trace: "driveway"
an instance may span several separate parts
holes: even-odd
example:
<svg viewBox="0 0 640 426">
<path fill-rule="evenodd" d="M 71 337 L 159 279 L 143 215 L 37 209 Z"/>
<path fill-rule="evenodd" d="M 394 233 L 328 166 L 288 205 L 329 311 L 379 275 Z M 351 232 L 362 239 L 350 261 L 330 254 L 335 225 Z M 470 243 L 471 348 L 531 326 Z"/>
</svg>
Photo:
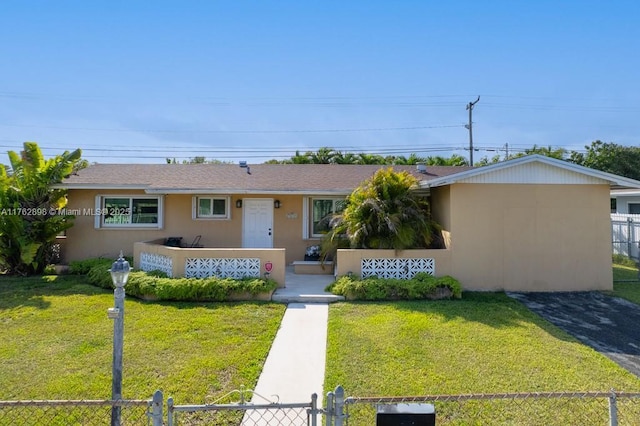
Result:
<svg viewBox="0 0 640 426">
<path fill-rule="evenodd" d="M 531 310 L 565 331 L 587 345 L 608 357 L 629 371 L 640 377 L 640 306 L 623 299 L 607 296 L 598 292 L 576 292 L 572 293 L 509 293 L 509 296 L 519 300 Z"/>
</svg>

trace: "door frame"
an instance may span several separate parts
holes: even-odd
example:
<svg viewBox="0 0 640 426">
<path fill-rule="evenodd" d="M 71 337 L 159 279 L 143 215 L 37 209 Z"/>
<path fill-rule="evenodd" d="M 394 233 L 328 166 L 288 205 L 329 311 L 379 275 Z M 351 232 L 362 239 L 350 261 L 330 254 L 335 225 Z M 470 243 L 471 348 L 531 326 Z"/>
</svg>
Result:
<svg viewBox="0 0 640 426">
<path fill-rule="evenodd" d="M 258 247 L 261 248 L 273 248 L 274 238 L 274 198 L 243 198 L 242 227 L 242 248 L 259 248 L 257 247 L 247 247 L 247 238 L 245 222 L 247 219 L 247 209 L 249 205 L 262 203 L 267 206 L 266 211 L 268 211 L 270 223 L 266 225 L 269 229 L 270 235 L 270 242 L 269 247 Z"/>
</svg>

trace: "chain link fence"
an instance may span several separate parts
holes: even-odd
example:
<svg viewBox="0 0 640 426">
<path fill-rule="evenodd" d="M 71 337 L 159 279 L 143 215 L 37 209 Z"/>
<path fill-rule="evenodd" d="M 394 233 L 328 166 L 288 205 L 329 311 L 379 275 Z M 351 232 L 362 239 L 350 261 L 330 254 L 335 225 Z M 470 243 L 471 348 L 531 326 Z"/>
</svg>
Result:
<svg viewBox="0 0 640 426">
<path fill-rule="evenodd" d="M 120 401 L 102 400 L 32 400 L 30 401 L 0 401 L 0 426 L 38 426 L 45 425 L 58 426 L 81 425 L 106 425 L 110 424 L 113 407 L 120 407 L 122 425 L 148 425 L 152 415 L 152 400 L 124 400 Z"/>
<path fill-rule="evenodd" d="M 336 393 L 330 393 L 327 400 L 334 401 L 333 407 L 327 407 L 327 426 L 368 426 L 376 424 L 377 409 L 381 405 L 422 403 L 434 405 L 437 425 L 520 425 L 525 426 L 532 425 L 609 425 L 640 425 L 640 393 L 606 392 L 589 392 L 575 393 L 563 392 L 453 395 L 433 395 L 410 397 L 376 398 L 340 397 L 339 392 L 345 392 L 337 387 Z"/>
</svg>

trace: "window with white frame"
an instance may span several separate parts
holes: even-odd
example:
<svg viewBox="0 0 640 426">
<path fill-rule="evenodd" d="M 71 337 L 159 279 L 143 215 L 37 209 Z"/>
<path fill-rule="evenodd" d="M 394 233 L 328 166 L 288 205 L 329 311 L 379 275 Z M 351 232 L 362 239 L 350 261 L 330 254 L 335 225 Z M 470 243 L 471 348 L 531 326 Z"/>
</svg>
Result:
<svg viewBox="0 0 640 426">
<path fill-rule="evenodd" d="M 129 227 L 162 228 L 162 198 L 158 196 L 125 196 L 115 195 L 113 196 L 98 196 L 96 199 L 96 227 L 108 228 Z"/>
<path fill-rule="evenodd" d="M 640 203 L 628 203 L 628 214 L 640 214 Z"/>
<path fill-rule="evenodd" d="M 229 219 L 230 215 L 230 197 L 208 196 L 198 196 L 193 198 L 193 219 Z"/>
<path fill-rule="evenodd" d="M 342 198 L 313 198 L 311 201 L 311 237 L 320 237 L 329 232 L 332 218 L 337 214 L 343 211 L 346 205 L 346 199 Z"/>
</svg>

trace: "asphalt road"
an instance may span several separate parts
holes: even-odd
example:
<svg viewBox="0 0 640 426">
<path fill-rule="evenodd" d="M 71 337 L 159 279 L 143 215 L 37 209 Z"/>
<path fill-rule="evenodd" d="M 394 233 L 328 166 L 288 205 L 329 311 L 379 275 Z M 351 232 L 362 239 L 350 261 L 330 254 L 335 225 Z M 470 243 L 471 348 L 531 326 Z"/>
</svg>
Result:
<svg viewBox="0 0 640 426">
<path fill-rule="evenodd" d="M 573 292 L 571 293 L 509 293 L 510 296 L 520 301 L 533 311 L 587 345 L 608 357 L 629 371 L 640 377 L 640 306 L 623 299 L 607 296 L 599 292 Z"/>
</svg>

